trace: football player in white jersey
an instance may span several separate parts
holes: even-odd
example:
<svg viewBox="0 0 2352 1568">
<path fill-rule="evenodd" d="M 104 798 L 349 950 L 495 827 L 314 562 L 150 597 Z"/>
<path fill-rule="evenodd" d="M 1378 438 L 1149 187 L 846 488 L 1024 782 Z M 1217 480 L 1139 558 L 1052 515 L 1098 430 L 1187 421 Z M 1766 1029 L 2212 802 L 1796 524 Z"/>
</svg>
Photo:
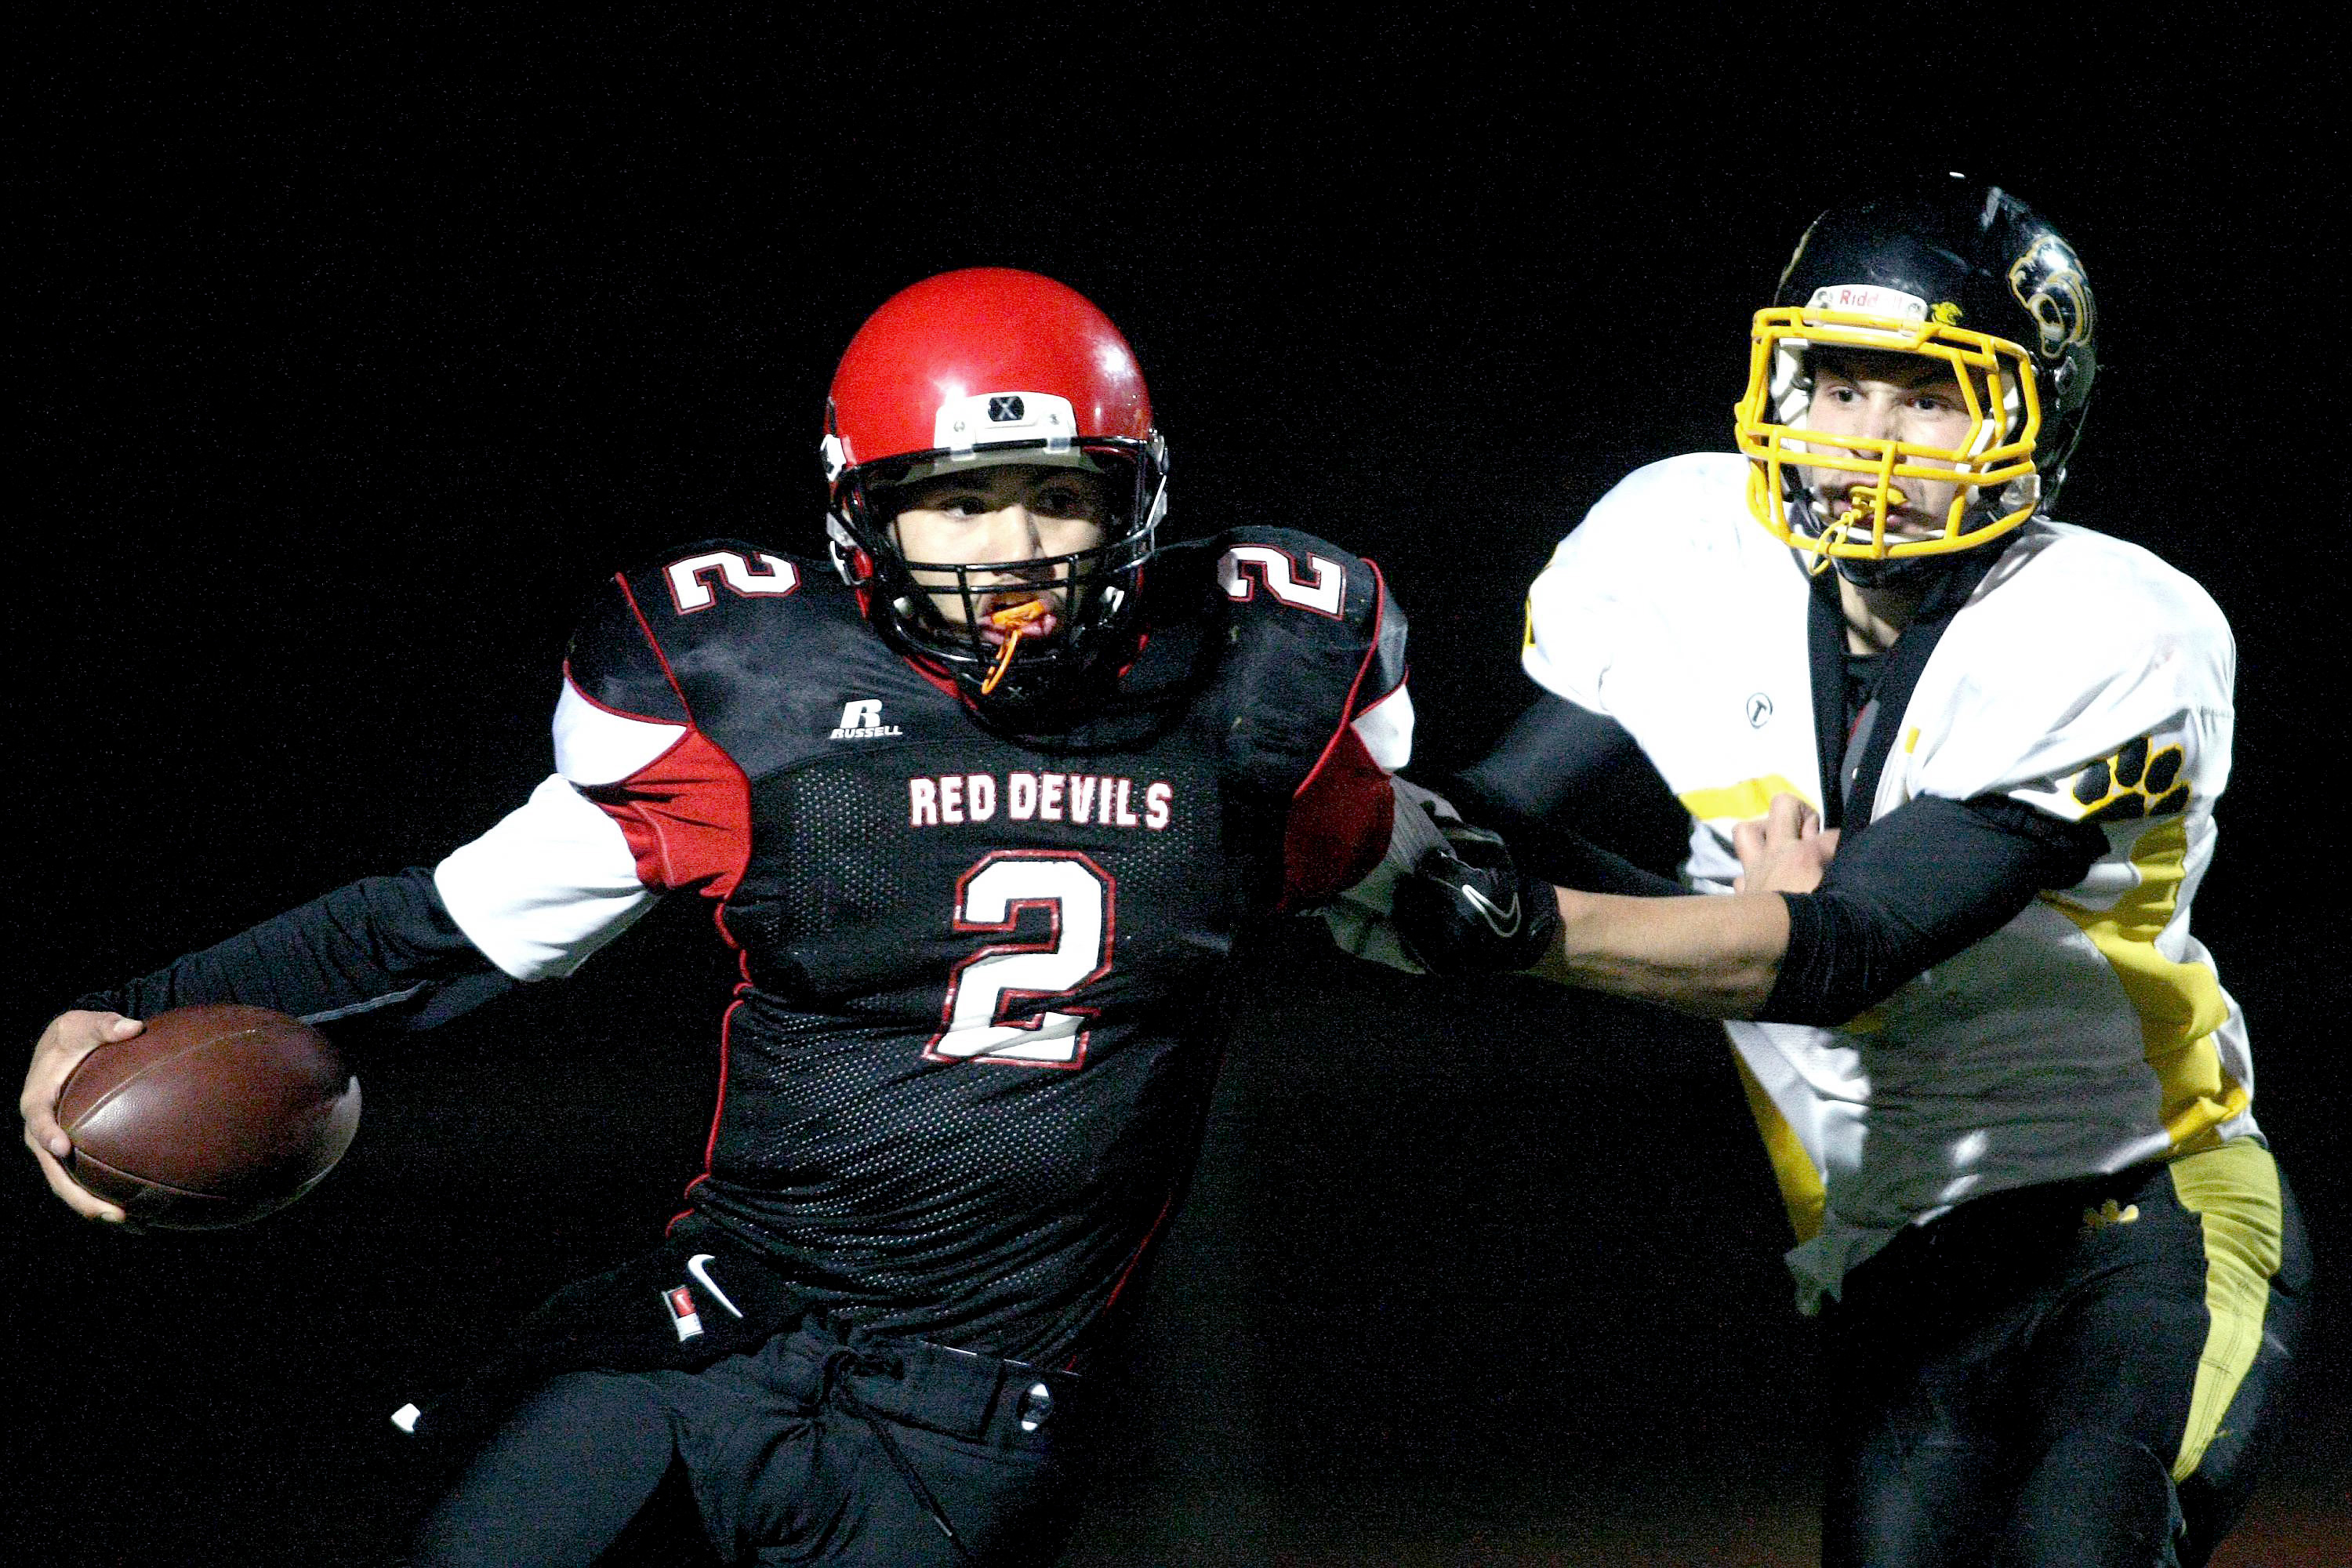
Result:
<svg viewBox="0 0 2352 1568">
<path fill-rule="evenodd" d="M 1672 458 L 1626 478 L 1562 543 L 1530 591 L 1524 667 L 1544 692 L 1492 755 L 1399 820 L 1391 927 L 1354 921 L 1342 938 L 1402 937 L 1405 954 L 1435 970 L 1503 966 L 1723 1018 L 1800 1242 L 1788 1255 L 1803 1310 L 1819 1312 L 1834 1419 L 1823 1556 L 1833 1565 L 2201 1563 L 2242 1507 L 2292 1344 L 2307 1265 L 2294 1207 L 2256 1122 L 2245 1022 L 2188 924 L 2230 767 L 2234 650 L 2228 625 L 2202 589 L 2145 549 L 2050 517 L 2094 380 L 2096 319 L 2087 275 L 2067 242 L 2015 197 L 1955 179 L 1826 212 L 1806 234 L 1752 332 L 1749 384 L 1737 408 L 1738 453 Z M 1638 751 L 1689 811 L 1689 852 L 1675 881 L 1644 875 L 1572 834 L 1579 795 Z M 1526 871 L 1463 816 L 1518 847 Z"/>
</svg>

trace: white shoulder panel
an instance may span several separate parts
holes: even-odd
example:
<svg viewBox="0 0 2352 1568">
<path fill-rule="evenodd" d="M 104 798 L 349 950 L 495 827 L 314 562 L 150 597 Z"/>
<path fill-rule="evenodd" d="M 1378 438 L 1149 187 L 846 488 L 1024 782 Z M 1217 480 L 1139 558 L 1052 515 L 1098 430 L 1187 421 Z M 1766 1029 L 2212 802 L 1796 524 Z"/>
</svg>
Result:
<svg viewBox="0 0 2352 1568">
<path fill-rule="evenodd" d="M 635 718 L 598 706 L 583 696 L 567 678 L 563 684 L 553 720 L 556 768 L 562 777 L 583 786 L 614 783 L 631 775 L 668 750 L 687 732 L 684 726 Z"/>
<path fill-rule="evenodd" d="M 2200 795 L 2210 801 L 2226 784 L 2235 655 L 2228 625 L 2203 589 L 2143 548 L 2068 525 L 2042 523 L 2006 555 L 1973 601 L 1956 616 L 1922 677 L 1900 742 L 1912 758 L 1903 783 L 1906 791 L 1963 799 L 1987 792 L 2019 792 L 2049 807 L 2047 785 L 2138 739 L 2194 742 L 2186 759 Z M 1901 796 L 1883 786 L 1878 806 L 1888 810 Z"/>
<path fill-rule="evenodd" d="M 1407 686 L 1400 685 L 1353 721 L 1353 729 L 1375 763 L 1392 774 L 1411 761 L 1414 724 L 1414 711 Z"/>
<path fill-rule="evenodd" d="M 1648 465 L 1627 477 L 1594 505 L 1580 524 L 1565 538 L 1529 589 L 1523 664 L 1531 679 L 1557 695 L 1595 711 L 1612 712 L 1608 689 L 1612 670 L 1670 637 L 1687 639 L 1689 625 L 1708 630 L 1714 619 L 1700 609 L 1706 582 L 1739 571 L 1749 532 L 1769 539 L 1746 515 L 1746 460 L 1727 454 L 1694 454 Z"/>
<path fill-rule="evenodd" d="M 633 855 L 618 825 L 559 775 L 540 784 L 527 803 L 478 838 L 455 851 L 435 869 L 435 886 L 460 930 L 504 973 L 522 982 L 568 974 L 649 909 L 656 897 L 639 884 Z"/>
</svg>

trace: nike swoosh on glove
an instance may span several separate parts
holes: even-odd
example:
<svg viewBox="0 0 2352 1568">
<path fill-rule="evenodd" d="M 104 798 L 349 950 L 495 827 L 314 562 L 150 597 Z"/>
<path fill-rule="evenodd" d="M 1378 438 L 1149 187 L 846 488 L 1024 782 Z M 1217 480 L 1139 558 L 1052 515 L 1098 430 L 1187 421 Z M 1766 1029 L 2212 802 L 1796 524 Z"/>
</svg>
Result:
<svg viewBox="0 0 2352 1568">
<path fill-rule="evenodd" d="M 1536 964 L 1551 947 L 1560 925 L 1550 884 L 1518 868 L 1499 835 L 1432 810 L 1429 817 L 1443 842 L 1425 848 L 1409 874 L 1400 879 L 1394 889 L 1392 916 L 1397 934 L 1411 955 L 1434 974 L 1516 973 Z"/>
</svg>

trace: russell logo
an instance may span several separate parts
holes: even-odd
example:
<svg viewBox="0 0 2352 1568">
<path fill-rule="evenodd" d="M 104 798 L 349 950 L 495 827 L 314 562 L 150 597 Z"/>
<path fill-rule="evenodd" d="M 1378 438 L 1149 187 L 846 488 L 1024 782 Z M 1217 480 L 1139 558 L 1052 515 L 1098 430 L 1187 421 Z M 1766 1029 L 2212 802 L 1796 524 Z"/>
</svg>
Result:
<svg viewBox="0 0 2352 1568">
<path fill-rule="evenodd" d="M 845 704 L 839 726 L 831 731 L 829 738 L 835 741 L 901 736 L 900 727 L 884 724 L 881 716 L 881 702 L 877 700 L 854 700 Z"/>
</svg>

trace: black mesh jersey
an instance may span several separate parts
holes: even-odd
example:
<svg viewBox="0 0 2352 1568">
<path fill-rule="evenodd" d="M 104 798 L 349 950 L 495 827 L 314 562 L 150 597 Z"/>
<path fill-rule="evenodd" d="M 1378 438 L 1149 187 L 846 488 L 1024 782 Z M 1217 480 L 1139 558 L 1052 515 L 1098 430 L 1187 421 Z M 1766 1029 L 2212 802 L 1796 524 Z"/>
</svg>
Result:
<svg viewBox="0 0 2352 1568">
<path fill-rule="evenodd" d="M 781 1260 L 808 1290 L 874 1327 L 1028 1360 L 1067 1357 L 1116 1296 L 1171 1207 L 1192 1161 L 1223 1036 L 1216 982 L 1240 921 L 1337 891 L 1378 861 L 1391 829 L 1386 775 L 1409 734 L 1401 617 L 1371 564 L 1295 532 L 1249 529 L 1160 551 L 1146 574 L 1146 637 L 1115 698 L 1088 726 L 1042 739 L 992 733 L 952 691 L 874 635 L 849 590 L 807 565 L 720 541 L 614 581 L 567 659 L 573 739 L 559 752 L 566 774 L 625 836 L 645 887 L 710 897 L 745 976 L 723 1021 L 722 1092 L 695 1205 Z"/>
</svg>

